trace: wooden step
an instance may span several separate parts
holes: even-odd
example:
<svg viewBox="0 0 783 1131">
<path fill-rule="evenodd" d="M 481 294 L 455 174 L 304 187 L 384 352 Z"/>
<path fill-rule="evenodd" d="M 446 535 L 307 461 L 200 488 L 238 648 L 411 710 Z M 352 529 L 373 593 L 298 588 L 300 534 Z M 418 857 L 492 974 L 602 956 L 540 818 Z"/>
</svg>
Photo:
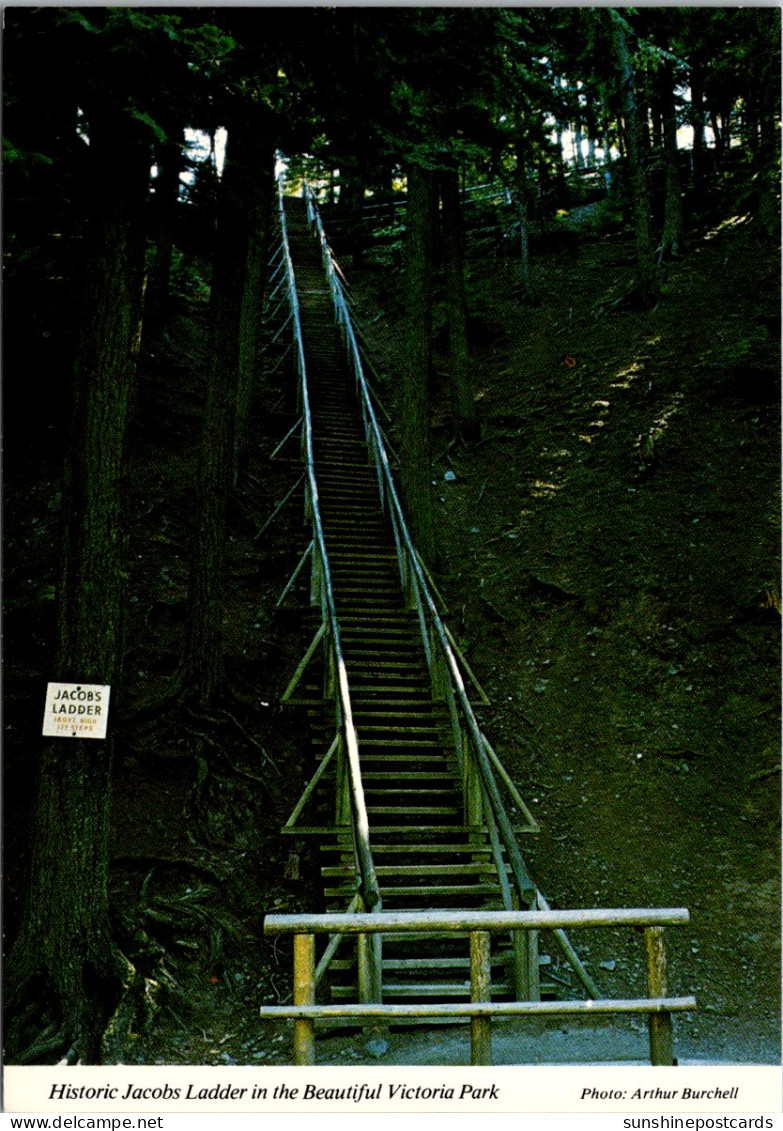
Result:
<svg viewBox="0 0 783 1131">
<path fill-rule="evenodd" d="M 466 1000 L 470 999 L 470 981 L 466 983 L 437 983 L 391 984 L 387 986 L 384 981 L 383 991 L 384 997 L 395 998 L 412 996 L 421 997 L 458 998 Z M 332 997 L 336 999 L 351 999 L 356 997 L 356 986 L 341 986 L 335 985 L 331 987 Z M 492 984 L 492 992 L 498 996 L 507 996 L 512 992 L 511 987 L 506 983 Z"/>
<path fill-rule="evenodd" d="M 484 861 L 475 861 L 461 864 L 450 863 L 446 864 L 404 865 L 376 865 L 376 872 L 379 878 L 384 878 L 402 876 L 427 876 L 434 875 L 443 876 L 486 875 L 496 875 L 494 864 Z M 342 876 L 355 875 L 355 870 L 348 864 L 341 866 L 329 866 L 321 868 L 321 874 L 326 877 L 338 878 Z"/>
<path fill-rule="evenodd" d="M 296 201 L 290 209 L 292 246 L 297 272 L 313 424 L 319 503 L 358 739 L 373 856 L 385 906 L 392 909 L 502 907 L 501 888 L 486 827 L 464 825 L 461 783 L 448 712 L 443 702 L 434 702 L 417 616 L 405 603 L 390 523 L 381 506 L 376 468 L 371 459 L 351 374 L 320 264 L 320 247 L 308 230 L 303 202 Z M 467 1000 L 470 996 L 468 936 L 411 934 L 384 939 L 384 1000 Z M 357 891 L 352 833 L 320 818 L 321 877 L 327 906 L 344 911 Z M 325 701 L 316 663 L 294 702 L 307 708 L 314 765 L 325 756 L 334 736 L 333 704 Z M 356 947 L 346 942 L 331 966 L 334 1000 L 355 999 Z M 493 947 L 493 995 L 507 996 L 506 969 L 512 959 L 499 944 Z M 337 765 L 331 764 L 321 781 L 322 797 L 333 797 Z"/>
<path fill-rule="evenodd" d="M 419 886 L 395 886 L 380 884 L 382 899 L 390 898 L 411 897 L 420 898 L 426 901 L 434 897 L 443 898 L 482 898 L 486 896 L 497 896 L 500 891 L 500 884 L 479 883 L 473 884 L 438 885 L 426 884 Z M 329 898 L 346 897 L 350 898 L 356 889 L 356 884 L 349 886 L 325 889 L 324 895 Z"/>
</svg>

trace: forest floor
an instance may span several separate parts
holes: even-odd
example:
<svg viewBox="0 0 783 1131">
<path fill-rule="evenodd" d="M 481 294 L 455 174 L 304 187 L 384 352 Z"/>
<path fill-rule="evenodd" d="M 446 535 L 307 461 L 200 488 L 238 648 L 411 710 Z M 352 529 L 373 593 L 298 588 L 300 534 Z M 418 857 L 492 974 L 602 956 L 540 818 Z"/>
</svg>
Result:
<svg viewBox="0 0 783 1131">
<path fill-rule="evenodd" d="M 681 1061 L 780 1062 L 780 862 L 779 265 L 777 249 L 758 240 L 749 225 L 717 222 L 663 272 L 662 301 L 647 312 L 610 305 L 629 283 L 633 250 L 630 236 L 615 233 L 541 250 L 534 263 L 539 305 L 519 301 L 513 260 L 490 253 L 470 260 L 473 362 L 483 433 L 476 443 L 456 441 L 442 406 L 434 417 L 436 497 L 444 558 L 438 582 L 450 607 L 449 623 L 492 701 L 480 714 L 484 727 L 542 828 L 522 844 L 531 872 L 553 907 L 685 906 L 692 923 L 667 932 L 672 993 L 695 993 L 700 1008 L 675 1024 Z M 118 706 L 111 884 L 119 932 L 131 950 L 141 927 L 160 949 L 172 982 L 149 986 L 159 1008 L 128 1040 L 125 1064 L 289 1064 L 290 1029 L 257 1021 L 258 1004 L 290 1001 L 291 947 L 262 938 L 264 913 L 310 909 L 318 897 L 305 846 L 291 845 L 278 833 L 305 782 L 306 721 L 277 702 L 307 643 L 299 613 L 274 611 L 274 603 L 295 563 L 296 504 L 265 533 L 262 523 L 297 475 L 294 464 L 267 459 L 285 429 L 283 415 L 258 408 L 258 445 L 232 513 L 227 631 L 231 696 L 206 716 L 184 710 L 140 721 L 129 708 L 168 686 L 181 648 L 187 580 L 187 542 L 203 390 L 204 310 L 183 313 L 144 363 L 128 467 L 132 519 L 125 699 Z M 51 654 L 58 484 L 54 465 L 38 459 L 6 483 L 6 937 L 18 918 L 31 790 L 29 749 L 36 743 L 39 693 Z M 560 1023 L 498 1027 L 497 1062 L 645 1060 L 645 1026 L 627 1019 L 598 1026 Z M 394 376 L 402 349 L 401 272 L 372 261 L 349 276 L 393 413 Z M 319 1063 L 467 1063 L 463 1028 L 392 1031 L 387 1052 L 375 1062 L 357 1033 L 319 1040 Z M 636 933 L 609 931 L 577 942 L 607 997 L 639 994 L 643 958 Z M 448 404 L 445 381 L 432 403 Z"/>
</svg>

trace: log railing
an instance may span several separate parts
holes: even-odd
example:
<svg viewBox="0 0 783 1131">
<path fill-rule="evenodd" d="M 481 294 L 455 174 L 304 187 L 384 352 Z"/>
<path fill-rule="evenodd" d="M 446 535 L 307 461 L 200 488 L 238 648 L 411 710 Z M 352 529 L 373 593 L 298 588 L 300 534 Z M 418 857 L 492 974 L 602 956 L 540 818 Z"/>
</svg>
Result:
<svg viewBox="0 0 783 1131">
<path fill-rule="evenodd" d="M 337 795 L 335 801 L 335 825 L 352 830 L 357 874 L 357 887 L 364 912 L 374 912 L 381 907 L 381 897 L 370 845 L 368 820 L 361 774 L 357 736 L 353 721 L 350 691 L 343 653 L 321 517 L 313 451 L 313 433 L 304 345 L 299 306 L 283 201 L 283 178 L 278 183 L 278 212 L 280 237 L 278 273 L 282 272 L 281 283 L 286 293 L 289 313 L 284 325 L 292 324 L 295 368 L 297 376 L 300 417 L 290 434 L 301 425 L 301 442 L 305 473 L 305 511 L 312 530 L 311 540 L 278 604 L 283 600 L 307 560 L 311 559 L 311 603 L 321 608 L 321 623 L 310 646 L 283 696 L 283 701 L 288 697 L 319 647 L 325 649 L 325 698 L 333 700 L 335 712 L 335 737 L 302 801 L 303 805 L 332 759 L 336 758 Z M 370 982 L 380 980 L 380 970 L 376 969 Z"/>
<path fill-rule="evenodd" d="M 376 914 L 268 915 L 263 922 L 266 935 L 294 934 L 294 988 L 292 1006 L 261 1006 L 260 1018 L 270 1020 L 293 1019 L 293 1060 L 298 1066 L 315 1064 L 315 1022 L 354 1018 L 358 1025 L 369 1020 L 378 1023 L 422 1018 L 465 1018 L 471 1025 L 471 1065 L 492 1064 L 492 1019 L 504 1016 L 590 1016 L 634 1013 L 647 1015 L 651 1065 L 675 1065 L 672 1013 L 693 1010 L 698 1006 L 693 996 L 668 997 L 667 964 L 663 933 L 666 926 L 686 925 L 690 920 L 688 909 L 606 909 L 500 912 L 441 911 L 381 912 Z M 558 1001 L 512 1001 L 494 1002 L 490 1000 L 490 938 L 493 933 L 528 933 L 537 930 L 634 927 L 644 931 L 647 997 Z M 336 932 L 368 937 L 377 934 L 447 932 L 470 934 L 470 1002 L 461 1003 L 431 1003 L 391 1004 L 371 1003 L 324 1005 L 316 1003 L 315 935 Z"/>
<path fill-rule="evenodd" d="M 413 543 L 394 482 L 387 449 L 375 409 L 373 393 L 367 380 L 343 281 L 327 239 L 314 197 L 306 184 L 305 189 L 309 215 L 321 245 L 323 262 L 329 281 L 337 322 L 342 330 L 357 389 L 371 459 L 376 468 L 381 505 L 390 518 L 401 581 L 411 608 L 416 611 L 434 695 L 446 703 L 451 721 L 456 753 L 462 776 L 464 817 L 469 824 L 487 823 L 506 910 L 510 910 L 516 905 L 531 908 L 538 906 L 539 893 L 528 872 L 495 775 L 495 768 L 532 829 L 538 827 L 478 724 L 463 678 L 463 669 L 472 682 L 473 677 L 441 617 L 431 579 Z M 511 867 L 514 889 L 508 884 L 503 848 Z M 478 684 L 474 684 L 483 702 L 488 702 Z M 588 990 L 595 989 L 587 979 Z"/>
</svg>

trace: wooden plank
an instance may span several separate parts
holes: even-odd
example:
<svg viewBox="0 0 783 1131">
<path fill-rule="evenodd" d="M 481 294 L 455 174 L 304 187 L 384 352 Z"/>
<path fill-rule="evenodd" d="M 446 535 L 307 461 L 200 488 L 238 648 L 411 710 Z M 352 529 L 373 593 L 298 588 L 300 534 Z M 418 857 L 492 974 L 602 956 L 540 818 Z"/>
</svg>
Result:
<svg viewBox="0 0 783 1131">
<path fill-rule="evenodd" d="M 449 771 L 406 771 L 406 782 L 426 781 L 431 782 L 453 782 L 453 776 Z M 362 775 L 365 782 L 399 781 L 400 776 L 398 771 L 367 771 Z"/>
<path fill-rule="evenodd" d="M 366 789 L 366 793 L 372 793 L 376 805 L 380 801 L 390 801 L 397 797 L 400 802 L 412 800 L 419 798 L 430 798 L 434 801 L 440 801 L 453 800 L 455 796 L 455 790 L 451 788 L 437 788 L 429 787 L 425 789 L 410 789 L 397 787 L 392 789 L 388 789 L 381 786 L 375 786 Z M 400 808 L 399 804 L 395 808 Z"/>
<path fill-rule="evenodd" d="M 337 951 L 342 940 L 342 935 L 332 935 L 319 962 L 314 975 L 316 987 L 319 985 L 326 973 L 332 964 L 337 968 L 338 963 L 333 963 L 334 955 Z M 361 901 L 360 895 L 354 895 L 348 908 L 349 913 L 358 909 Z"/>
<path fill-rule="evenodd" d="M 387 898 L 407 896 L 479 896 L 496 894 L 498 890 L 497 884 L 447 885 L 395 886 L 383 885 L 383 898 Z M 324 892 L 327 897 L 348 896 L 355 890 L 355 886 L 349 887 L 324 888 Z"/>
<path fill-rule="evenodd" d="M 380 865 L 376 869 L 379 876 L 451 875 L 455 876 L 477 874 L 495 875 L 495 864 L 484 861 L 475 861 L 466 863 L 459 863 L 437 864 L 427 863 L 420 865 Z"/>
<path fill-rule="evenodd" d="M 471 1002 L 477 1004 L 491 1002 L 490 932 L 483 930 L 470 932 L 470 988 Z M 492 1045 L 491 1022 L 489 1016 L 473 1015 L 471 1019 L 471 1065 L 488 1065 L 492 1064 Z"/>
<path fill-rule="evenodd" d="M 663 938 L 663 928 L 659 926 L 647 926 L 645 931 L 646 968 L 648 991 L 650 996 L 665 998 L 667 991 L 667 964 Z M 651 1013 L 648 1020 L 651 1065 L 672 1065 L 676 1063 L 674 1057 L 673 1034 L 671 1017 L 668 1011 L 660 1011 L 655 1014 Z"/>
<path fill-rule="evenodd" d="M 281 833 L 289 835 L 313 835 L 324 836 L 342 832 L 349 833 L 351 828 L 349 825 L 334 825 L 283 827 Z"/>
<path fill-rule="evenodd" d="M 690 912 L 685 908 L 624 908 L 616 909 L 596 908 L 592 909 L 545 911 L 452 911 L 378 912 L 371 915 L 345 914 L 268 914 L 264 920 L 264 934 L 314 932 L 360 933 L 375 930 L 383 933 L 481 930 L 506 931 L 517 928 L 552 929 L 603 927 L 639 927 L 684 925 L 690 923 Z M 473 831 L 458 825 L 459 831 Z M 391 831 L 400 831 L 392 825 Z"/>
<path fill-rule="evenodd" d="M 384 959 L 384 969 L 395 970 L 408 970 L 417 971 L 421 969 L 445 969 L 470 971 L 470 960 L 468 956 L 458 957 L 432 957 L 422 956 L 411 959 Z M 506 956 L 496 956 L 491 958 L 491 965 L 498 967 L 505 967 L 507 960 Z"/>
<path fill-rule="evenodd" d="M 411 738 L 366 738 L 362 740 L 362 747 L 380 747 L 389 748 L 400 747 L 402 748 L 413 747 L 429 749 L 442 748 L 442 743 L 434 740 L 413 737 Z"/>
<path fill-rule="evenodd" d="M 600 992 L 579 958 L 563 928 L 555 928 L 554 935 L 565 955 L 591 998 L 600 998 Z M 542 910 L 550 913 L 551 909 L 543 894 L 538 890 L 536 898 L 537 906 Z"/>
<path fill-rule="evenodd" d="M 259 1016 L 268 1019 L 288 1019 L 302 1017 L 326 1019 L 342 1017 L 363 1018 L 450 1017 L 493 1016 L 556 1016 L 659 1013 L 664 1012 L 688 1012 L 697 1009 L 696 997 L 690 996 L 661 999 L 653 998 L 522 1002 L 503 1001 L 493 1002 L 382 1004 L 358 1004 L 298 1006 L 259 1006 Z"/>
<path fill-rule="evenodd" d="M 314 792 L 320 780 L 330 763 L 339 746 L 339 734 L 333 741 L 327 753 L 320 762 L 314 774 L 285 825 L 284 830 L 293 830 L 297 820 L 308 801 Z"/>
<path fill-rule="evenodd" d="M 420 824 L 408 825 L 398 824 L 400 825 L 385 825 L 373 826 L 372 832 L 373 838 L 373 851 L 380 850 L 383 846 L 378 844 L 376 838 L 381 835 L 413 835 L 434 834 L 447 835 L 486 833 L 486 828 L 467 828 L 462 825 L 447 825 L 443 824 L 433 825 Z"/>
<path fill-rule="evenodd" d="M 315 543 L 312 539 L 307 548 L 302 556 L 293 573 L 277 601 L 275 608 L 279 608 L 294 585 L 298 577 L 308 558 L 313 551 Z"/>
<path fill-rule="evenodd" d="M 470 983 L 467 978 L 463 983 L 445 982 L 428 982 L 384 983 L 383 990 L 384 997 L 397 998 L 446 998 L 470 1000 Z M 332 990 L 333 997 L 354 1000 L 356 996 L 356 988 L 351 985 L 333 985 Z M 492 987 L 493 991 L 499 995 L 511 993 L 511 988 L 506 982 L 495 982 Z"/>
<path fill-rule="evenodd" d="M 305 670 L 315 653 L 319 644 L 326 633 L 326 624 L 322 623 L 315 635 L 286 690 L 281 698 L 281 702 L 286 702 L 297 686 Z"/>
<path fill-rule="evenodd" d="M 295 934 L 294 939 L 294 971 L 293 1000 L 295 1007 L 311 1009 L 315 1001 L 315 938 L 313 934 Z M 313 1065 L 315 1061 L 315 1037 L 312 1017 L 305 1014 L 295 1019 L 293 1039 L 294 1059 L 296 1065 Z"/>
<path fill-rule="evenodd" d="M 367 807 L 367 812 L 377 815 L 387 815 L 398 814 L 403 817 L 407 815 L 436 816 L 451 816 L 459 813 L 459 807 L 455 806 L 381 806 L 371 805 Z"/>
<path fill-rule="evenodd" d="M 413 844 L 376 844 L 374 846 L 374 854 L 408 854 L 412 855 L 423 854 L 480 854 L 489 858 L 491 851 L 489 845 L 478 846 L 471 844 L 435 844 L 431 843 Z"/>
</svg>

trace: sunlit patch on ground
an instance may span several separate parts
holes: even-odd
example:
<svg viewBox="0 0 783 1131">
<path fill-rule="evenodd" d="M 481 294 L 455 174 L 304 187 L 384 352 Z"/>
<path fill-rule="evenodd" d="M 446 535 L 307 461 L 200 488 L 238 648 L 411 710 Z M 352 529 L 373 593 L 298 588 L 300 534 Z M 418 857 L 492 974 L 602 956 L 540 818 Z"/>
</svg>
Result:
<svg viewBox="0 0 783 1131">
<path fill-rule="evenodd" d="M 750 223 L 751 217 L 746 214 L 734 216 L 723 221 L 714 228 L 710 229 L 703 238 L 708 241 L 725 232 L 733 230 Z"/>
</svg>

